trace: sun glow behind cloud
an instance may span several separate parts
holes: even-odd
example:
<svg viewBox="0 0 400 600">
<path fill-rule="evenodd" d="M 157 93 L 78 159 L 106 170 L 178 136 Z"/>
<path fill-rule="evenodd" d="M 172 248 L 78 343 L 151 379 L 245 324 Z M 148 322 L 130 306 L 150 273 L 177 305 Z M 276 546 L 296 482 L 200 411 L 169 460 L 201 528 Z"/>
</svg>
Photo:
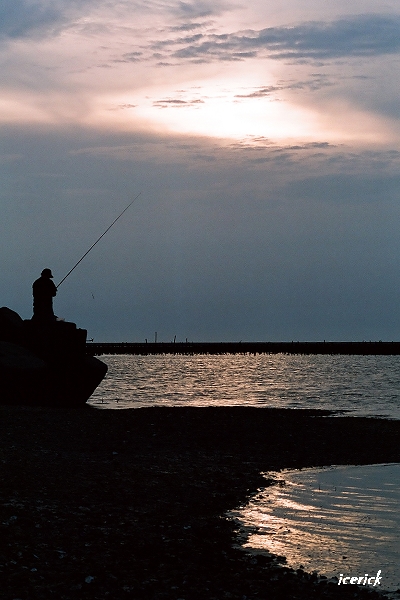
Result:
<svg viewBox="0 0 400 600">
<path fill-rule="evenodd" d="M 253 136 L 275 140 L 380 143 L 392 140 L 395 130 L 389 122 L 392 116 L 384 117 L 365 103 L 377 74 L 373 56 L 397 54 L 400 18 L 389 18 L 384 15 L 339 16 L 336 20 L 291 23 L 286 19 L 286 25 L 274 24 L 265 16 L 262 25 L 255 19 L 253 26 L 247 9 L 232 11 L 225 5 L 190 3 L 142 5 L 138 2 L 134 15 L 125 13 L 126 5 L 97 9 L 88 2 L 88 14 L 74 20 L 67 27 L 61 19 L 58 34 L 11 41 L 4 73 L 4 98 L 11 96 L 0 117 L 1 121 L 72 123 L 126 131 L 145 131 L 235 139 Z M 339 62 L 348 54 L 349 64 L 345 78 Z M 387 101 L 383 113 L 391 105 Z"/>
<path fill-rule="evenodd" d="M 110 120 L 128 129 L 138 127 L 144 123 L 160 130 L 186 134 L 197 134 L 210 137 L 239 139 L 245 136 L 261 136 L 279 139 L 298 137 L 307 138 L 316 136 L 316 119 L 312 111 L 283 102 L 265 98 L 247 100 L 237 98 L 241 85 L 236 82 L 237 94 L 219 85 L 213 87 L 198 87 L 188 92 L 173 93 L 167 90 L 158 90 L 160 99 L 156 101 L 144 96 L 141 98 L 125 96 L 117 100 L 113 99 L 114 110 L 100 110 L 96 118 Z"/>
<path fill-rule="evenodd" d="M 251 92 L 251 90 L 265 90 L 267 87 L 233 79 L 222 82 L 205 81 L 178 91 L 170 87 L 148 88 L 139 95 L 135 93 L 99 98 L 88 119 L 99 126 L 116 127 L 125 131 L 147 129 L 165 133 L 197 135 L 208 137 L 238 140 L 249 137 L 279 141 L 318 141 L 385 144 L 391 139 L 390 124 L 384 119 L 342 103 L 331 102 L 330 106 L 302 105 L 291 98 L 278 97 L 265 93 Z"/>
<path fill-rule="evenodd" d="M 224 97 L 218 94 L 206 93 L 207 99 L 201 104 L 190 104 L 181 106 L 167 103 L 157 105 L 162 108 L 156 112 L 153 108 L 143 110 L 144 115 L 155 120 L 175 132 L 182 133 L 198 134 L 213 137 L 240 139 L 246 136 L 260 136 L 277 139 L 300 137 L 312 137 L 315 129 L 315 120 L 311 111 L 293 106 L 269 99 L 248 100 L 240 101 L 236 100 L 234 95 Z"/>
</svg>

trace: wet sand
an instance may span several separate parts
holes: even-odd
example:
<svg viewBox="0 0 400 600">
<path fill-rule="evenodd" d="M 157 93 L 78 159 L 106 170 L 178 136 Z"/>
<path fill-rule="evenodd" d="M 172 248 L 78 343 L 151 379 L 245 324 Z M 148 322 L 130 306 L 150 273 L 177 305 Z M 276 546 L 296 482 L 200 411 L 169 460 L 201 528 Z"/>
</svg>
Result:
<svg viewBox="0 0 400 600">
<path fill-rule="evenodd" d="M 400 421 L 346 417 L 334 418 L 318 411 L 286 410 L 247 407 L 217 408 L 149 408 L 108 411 L 89 407 L 79 410 L 13 407 L 0 406 L 0 574 L 1 598 L 26 600 L 49 599 L 121 599 L 222 600 L 228 598 L 243 600 L 306 598 L 372 598 L 378 595 L 365 589 L 317 581 L 315 576 L 291 571 L 281 562 L 268 557 L 255 557 L 233 547 L 236 540 L 235 523 L 224 518 L 225 512 L 242 504 L 266 481 L 259 473 L 271 470 L 339 464 L 369 464 L 383 462 L 400 462 Z"/>
</svg>

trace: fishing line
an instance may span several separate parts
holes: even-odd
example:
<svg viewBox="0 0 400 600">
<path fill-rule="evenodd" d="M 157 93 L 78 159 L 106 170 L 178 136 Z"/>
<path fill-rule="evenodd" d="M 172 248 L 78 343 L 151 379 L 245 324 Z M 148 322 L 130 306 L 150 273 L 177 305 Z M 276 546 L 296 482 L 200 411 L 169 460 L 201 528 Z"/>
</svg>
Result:
<svg viewBox="0 0 400 600">
<path fill-rule="evenodd" d="M 58 289 L 65 280 L 82 261 L 89 253 L 94 247 L 106 234 L 111 228 L 130 207 L 137 199 L 141 195 L 141 191 L 116 218 L 102 234 L 91 246 L 66 275 L 64 277 L 57 286 Z"/>
</svg>

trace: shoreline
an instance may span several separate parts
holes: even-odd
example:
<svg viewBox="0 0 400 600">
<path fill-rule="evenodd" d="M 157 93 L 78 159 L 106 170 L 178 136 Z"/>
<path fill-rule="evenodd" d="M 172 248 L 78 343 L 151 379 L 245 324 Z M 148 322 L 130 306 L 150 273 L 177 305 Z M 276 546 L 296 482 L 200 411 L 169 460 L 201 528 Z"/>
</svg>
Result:
<svg viewBox="0 0 400 600">
<path fill-rule="evenodd" d="M 354 586 L 344 587 L 318 580 L 316 576 L 287 569 L 283 563 L 266 556 L 254 556 L 233 546 L 238 542 L 235 524 L 224 517 L 227 512 L 246 502 L 266 482 L 261 473 L 289 468 L 315 467 L 333 464 L 373 464 L 400 461 L 400 421 L 344 416 L 337 420 L 329 411 L 243 407 L 171 408 L 158 407 L 107 411 L 86 406 L 83 410 L 0 406 L 0 469 L 2 485 L 0 491 L 0 574 L 4 599 L 38 600 L 123 599 L 244 600 L 303 598 L 379 598 L 377 593 Z"/>
<path fill-rule="evenodd" d="M 97 356 L 112 354 L 150 355 L 165 354 L 195 355 L 202 354 L 216 355 L 229 354 L 292 354 L 319 355 L 380 355 L 391 356 L 400 354 L 400 342 L 391 341 L 333 342 L 328 341 L 312 342 L 297 341 L 287 342 L 181 342 L 149 342 L 144 343 L 136 342 L 105 343 L 91 342 L 86 342 L 86 351 L 88 355 Z"/>
</svg>

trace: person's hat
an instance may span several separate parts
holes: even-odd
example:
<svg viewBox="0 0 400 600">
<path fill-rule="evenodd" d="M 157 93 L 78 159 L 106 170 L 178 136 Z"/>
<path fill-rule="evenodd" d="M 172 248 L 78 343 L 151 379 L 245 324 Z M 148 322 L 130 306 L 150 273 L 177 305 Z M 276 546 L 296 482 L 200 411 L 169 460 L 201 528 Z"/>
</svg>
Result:
<svg viewBox="0 0 400 600">
<path fill-rule="evenodd" d="M 54 278 L 53 277 L 51 270 L 49 268 L 45 268 L 41 273 L 42 276 L 50 278 Z"/>
</svg>

